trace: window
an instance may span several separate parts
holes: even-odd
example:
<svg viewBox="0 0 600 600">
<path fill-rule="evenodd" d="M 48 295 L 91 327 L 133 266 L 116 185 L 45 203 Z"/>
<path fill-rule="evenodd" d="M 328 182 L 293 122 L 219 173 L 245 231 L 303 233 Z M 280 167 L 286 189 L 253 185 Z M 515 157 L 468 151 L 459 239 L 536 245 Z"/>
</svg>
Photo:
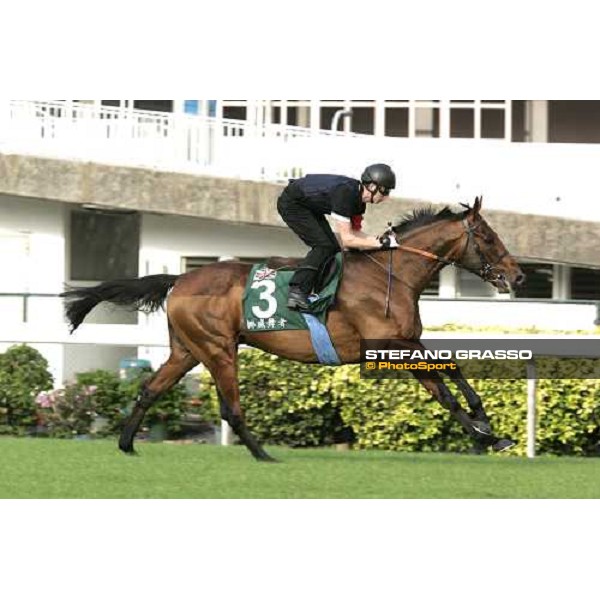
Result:
<svg viewBox="0 0 600 600">
<path fill-rule="evenodd" d="M 385 107 L 385 135 L 393 137 L 408 137 L 409 121 L 409 113 L 408 108 L 392 107 Z"/>
<path fill-rule="evenodd" d="M 548 142 L 573 143 L 600 143 L 600 100 L 554 100 L 548 102 Z"/>
<path fill-rule="evenodd" d="M 422 293 L 422 296 L 435 296 L 435 297 L 439 296 L 439 273 L 440 272 L 436 273 Z"/>
<path fill-rule="evenodd" d="M 77 281 L 102 281 L 112 279 L 137 277 L 139 269 L 139 254 L 140 220 L 138 213 L 96 210 L 74 210 L 71 212 L 69 249 L 70 267 L 70 279 Z"/>
<path fill-rule="evenodd" d="M 501 139 L 504 138 L 505 132 L 505 111 L 496 109 L 481 110 L 481 137 L 486 138 L 497 138 Z"/>
<path fill-rule="evenodd" d="M 450 120 L 450 136 L 454 138 L 474 138 L 474 110 L 470 108 L 452 108 Z"/>
<path fill-rule="evenodd" d="M 134 108 L 139 110 L 152 111 L 169 112 L 173 112 L 173 100 L 134 100 Z"/>
<path fill-rule="evenodd" d="M 374 112 L 373 108 L 357 107 L 352 109 L 351 126 L 352 132 L 362 134 L 374 134 Z"/>
<path fill-rule="evenodd" d="M 526 276 L 525 284 L 514 291 L 517 298 L 544 299 L 551 299 L 553 296 L 553 265 L 549 264 L 529 263 L 520 263 L 520 267 Z"/>
<path fill-rule="evenodd" d="M 571 268 L 571 298 L 575 300 L 600 300 L 600 270 L 596 269 L 578 268 Z"/>
<path fill-rule="evenodd" d="M 223 118 L 227 119 L 246 120 L 247 116 L 247 108 L 244 106 L 223 106 Z"/>
<path fill-rule="evenodd" d="M 340 105 L 341 106 L 325 107 L 320 107 L 320 129 L 331 130 L 332 123 L 336 112 L 340 110 L 344 110 L 344 106 Z M 340 120 L 338 123 L 338 131 L 343 130 L 343 121 Z"/>
</svg>

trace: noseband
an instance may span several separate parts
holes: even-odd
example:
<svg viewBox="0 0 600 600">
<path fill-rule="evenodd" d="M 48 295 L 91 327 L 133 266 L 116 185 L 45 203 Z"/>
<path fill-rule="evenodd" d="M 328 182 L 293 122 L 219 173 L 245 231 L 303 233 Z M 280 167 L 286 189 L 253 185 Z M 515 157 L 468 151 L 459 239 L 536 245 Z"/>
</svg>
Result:
<svg viewBox="0 0 600 600">
<path fill-rule="evenodd" d="M 459 258 L 454 261 L 447 261 L 446 264 L 451 264 L 456 267 L 461 268 L 477 275 L 485 281 L 491 281 L 493 270 L 509 253 L 506 249 L 494 263 L 489 263 L 476 240 L 476 229 L 480 226 L 481 222 L 473 226 L 469 224 L 466 218 L 463 218 L 462 223 L 467 235 L 465 246 Z M 457 262 L 462 259 L 466 253 L 470 243 L 473 243 L 477 255 L 480 261 L 480 270 L 472 269 Z"/>
</svg>

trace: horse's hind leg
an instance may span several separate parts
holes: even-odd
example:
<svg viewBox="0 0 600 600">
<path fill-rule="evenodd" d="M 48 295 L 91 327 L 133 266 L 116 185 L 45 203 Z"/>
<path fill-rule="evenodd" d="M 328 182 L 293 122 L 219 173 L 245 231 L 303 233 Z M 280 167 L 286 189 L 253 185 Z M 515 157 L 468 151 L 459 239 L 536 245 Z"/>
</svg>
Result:
<svg viewBox="0 0 600 600">
<path fill-rule="evenodd" d="M 221 416 L 229 425 L 255 458 L 260 461 L 271 462 L 276 462 L 264 449 L 251 433 L 248 428 L 244 418 L 240 403 L 239 388 L 237 377 L 237 357 L 232 361 L 218 361 L 213 360 L 205 364 L 213 376 L 217 385 Z"/>
<path fill-rule="evenodd" d="M 222 418 L 227 421 L 240 440 L 257 460 L 275 462 L 266 452 L 248 429 L 240 404 L 240 394 L 238 380 L 238 365 L 237 356 L 238 348 L 236 323 L 240 320 L 234 311 L 227 313 L 228 302 L 219 298 L 218 304 L 202 298 L 190 302 L 185 298 L 174 299 L 171 295 L 171 311 L 173 327 L 178 337 L 197 361 L 205 365 L 215 381 L 220 401 Z M 234 303 L 241 303 L 239 297 Z"/>
<path fill-rule="evenodd" d="M 171 346 L 171 353 L 168 359 L 150 379 L 142 384 L 139 394 L 130 417 L 126 420 L 119 439 L 119 447 L 124 453 L 134 454 L 134 448 L 133 441 L 147 411 L 160 395 L 167 391 L 174 385 L 190 370 L 199 363 L 177 340 L 172 337 Z"/>
<path fill-rule="evenodd" d="M 237 436 L 255 458 L 261 461 L 276 462 L 264 449 L 251 433 L 248 428 L 244 418 L 240 403 L 240 398 L 237 369 L 237 344 L 233 342 L 221 345 L 204 343 L 200 344 L 195 343 L 189 342 L 190 348 L 197 360 L 207 367 L 215 381 L 220 404 L 221 417 L 230 425 Z"/>
</svg>

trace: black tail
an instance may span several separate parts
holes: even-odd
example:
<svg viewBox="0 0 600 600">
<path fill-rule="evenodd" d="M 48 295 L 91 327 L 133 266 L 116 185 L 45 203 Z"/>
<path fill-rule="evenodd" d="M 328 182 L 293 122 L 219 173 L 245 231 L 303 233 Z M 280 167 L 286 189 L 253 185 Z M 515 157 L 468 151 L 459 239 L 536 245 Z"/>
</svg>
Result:
<svg viewBox="0 0 600 600">
<path fill-rule="evenodd" d="M 175 283 L 178 276 L 174 275 L 161 274 L 148 276 L 137 279 L 129 279 L 115 280 L 102 283 L 94 287 L 85 287 L 71 289 L 60 295 L 65 298 L 65 314 L 71 326 L 71 334 L 81 324 L 87 315 L 97 304 L 104 301 L 123 306 L 129 306 L 134 310 L 149 312 L 155 311 L 162 307 L 168 293 Z"/>
</svg>

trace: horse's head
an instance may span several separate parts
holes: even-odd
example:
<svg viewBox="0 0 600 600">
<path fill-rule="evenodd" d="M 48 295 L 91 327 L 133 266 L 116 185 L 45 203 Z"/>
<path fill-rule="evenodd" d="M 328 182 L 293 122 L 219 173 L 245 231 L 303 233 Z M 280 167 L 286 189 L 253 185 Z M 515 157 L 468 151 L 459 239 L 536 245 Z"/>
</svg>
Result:
<svg viewBox="0 0 600 600">
<path fill-rule="evenodd" d="M 508 292 L 513 288 L 521 286 L 525 280 L 525 276 L 514 257 L 510 254 L 497 234 L 480 214 L 482 198 L 476 197 L 474 206 L 465 211 L 462 223 L 465 229 L 466 243 L 462 242 L 464 248 L 457 259 L 456 263 L 477 274 L 484 280 L 492 284 L 501 292 Z"/>
</svg>

